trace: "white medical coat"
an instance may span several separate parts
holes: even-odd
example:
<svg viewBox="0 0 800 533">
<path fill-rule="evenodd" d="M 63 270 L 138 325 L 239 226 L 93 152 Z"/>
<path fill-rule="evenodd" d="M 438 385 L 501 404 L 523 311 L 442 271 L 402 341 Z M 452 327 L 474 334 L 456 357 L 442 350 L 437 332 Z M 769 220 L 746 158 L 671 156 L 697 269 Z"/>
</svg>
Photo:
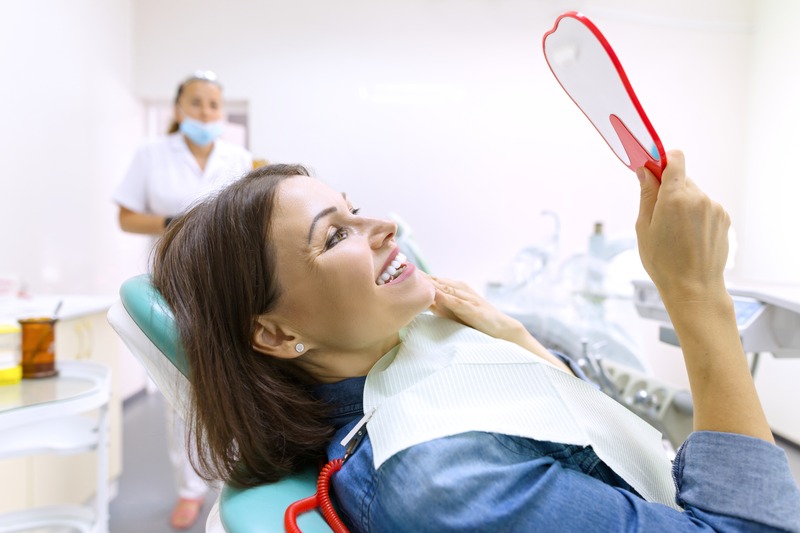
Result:
<svg viewBox="0 0 800 533">
<path fill-rule="evenodd" d="M 252 155 L 243 148 L 220 139 L 216 140 L 204 170 L 200 168 L 190 151 L 181 133 L 175 133 L 146 143 L 138 149 L 125 176 L 112 197 L 116 203 L 133 211 L 164 216 L 175 216 L 199 199 L 241 177 L 252 169 Z"/>
</svg>

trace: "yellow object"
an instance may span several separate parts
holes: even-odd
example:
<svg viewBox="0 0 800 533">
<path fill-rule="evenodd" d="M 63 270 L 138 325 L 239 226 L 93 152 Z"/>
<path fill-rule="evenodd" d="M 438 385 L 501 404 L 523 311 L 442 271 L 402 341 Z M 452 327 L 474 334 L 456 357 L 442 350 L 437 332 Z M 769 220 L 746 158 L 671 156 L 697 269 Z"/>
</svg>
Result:
<svg viewBox="0 0 800 533">
<path fill-rule="evenodd" d="M 16 384 L 20 382 L 22 378 L 22 366 L 19 364 L 13 367 L 0 369 L 0 386 L 7 385 L 12 385 Z"/>
<path fill-rule="evenodd" d="M 21 358 L 21 329 L 19 325 L 15 324 L 0 324 L 0 385 L 12 385 L 18 383 L 21 379 L 22 375 Z"/>
</svg>

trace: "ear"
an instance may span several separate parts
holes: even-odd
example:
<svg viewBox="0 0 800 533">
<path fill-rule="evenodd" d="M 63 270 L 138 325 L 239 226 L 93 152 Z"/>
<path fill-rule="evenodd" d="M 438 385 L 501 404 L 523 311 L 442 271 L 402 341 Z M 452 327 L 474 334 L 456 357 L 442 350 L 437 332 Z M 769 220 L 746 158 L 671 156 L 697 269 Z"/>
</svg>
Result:
<svg viewBox="0 0 800 533">
<path fill-rule="evenodd" d="M 255 320 L 255 326 L 251 341 L 253 349 L 263 354 L 284 359 L 291 359 L 302 355 L 295 350 L 296 341 L 296 337 L 288 331 L 284 330 L 278 322 L 266 315 L 263 315 Z"/>
</svg>

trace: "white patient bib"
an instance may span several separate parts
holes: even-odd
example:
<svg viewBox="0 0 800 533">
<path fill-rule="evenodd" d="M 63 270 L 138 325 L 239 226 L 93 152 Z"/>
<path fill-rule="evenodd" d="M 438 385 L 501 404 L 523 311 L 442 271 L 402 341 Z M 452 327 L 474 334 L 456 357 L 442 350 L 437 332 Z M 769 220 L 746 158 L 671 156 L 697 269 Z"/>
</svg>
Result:
<svg viewBox="0 0 800 533">
<path fill-rule="evenodd" d="M 364 392 L 364 413 L 376 410 L 367 425 L 376 469 L 395 454 L 413 445 L 470 431 L 492 432 L 566 444 L 592 446 L 597 455 L 646 499 L 676 508 L 670 463 L 663 448 L 660 433 L 627 409 L 586 382 L 567 374 L 515 344 L 493 338 L 466 326 L 431 315 L 420 315 L 409 326 L 400 346 L 378 361 L 367 376 Z"/>
</svg>

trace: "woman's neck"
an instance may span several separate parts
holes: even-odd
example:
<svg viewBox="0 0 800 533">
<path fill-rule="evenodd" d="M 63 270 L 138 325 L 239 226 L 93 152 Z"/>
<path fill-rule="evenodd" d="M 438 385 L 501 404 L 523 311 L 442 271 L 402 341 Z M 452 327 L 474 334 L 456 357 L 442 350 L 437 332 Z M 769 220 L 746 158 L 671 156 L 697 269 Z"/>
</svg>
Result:
<svg viewBox="0 0 800 533">
<path fill-rule="evenodd" d="M 324 350 L 315 350 L 297 358 L 295 362 L 319 383 L 334 383 L 352 377 L 366 376 L 377 361 L 399 344 L 400 338 L 399 334 L 371 347 L 366 347 L 356 351 L 340 352 L 335 352 Z"/>
<path fill-rule="evenodd" d="M 197 145 L 184 135 L 183 137 L 186 144 L 199 166 L 201 170 L 204 170 L 209 157 L 214 147 L 214 141 L 204 146 Z"/>
</svg>

